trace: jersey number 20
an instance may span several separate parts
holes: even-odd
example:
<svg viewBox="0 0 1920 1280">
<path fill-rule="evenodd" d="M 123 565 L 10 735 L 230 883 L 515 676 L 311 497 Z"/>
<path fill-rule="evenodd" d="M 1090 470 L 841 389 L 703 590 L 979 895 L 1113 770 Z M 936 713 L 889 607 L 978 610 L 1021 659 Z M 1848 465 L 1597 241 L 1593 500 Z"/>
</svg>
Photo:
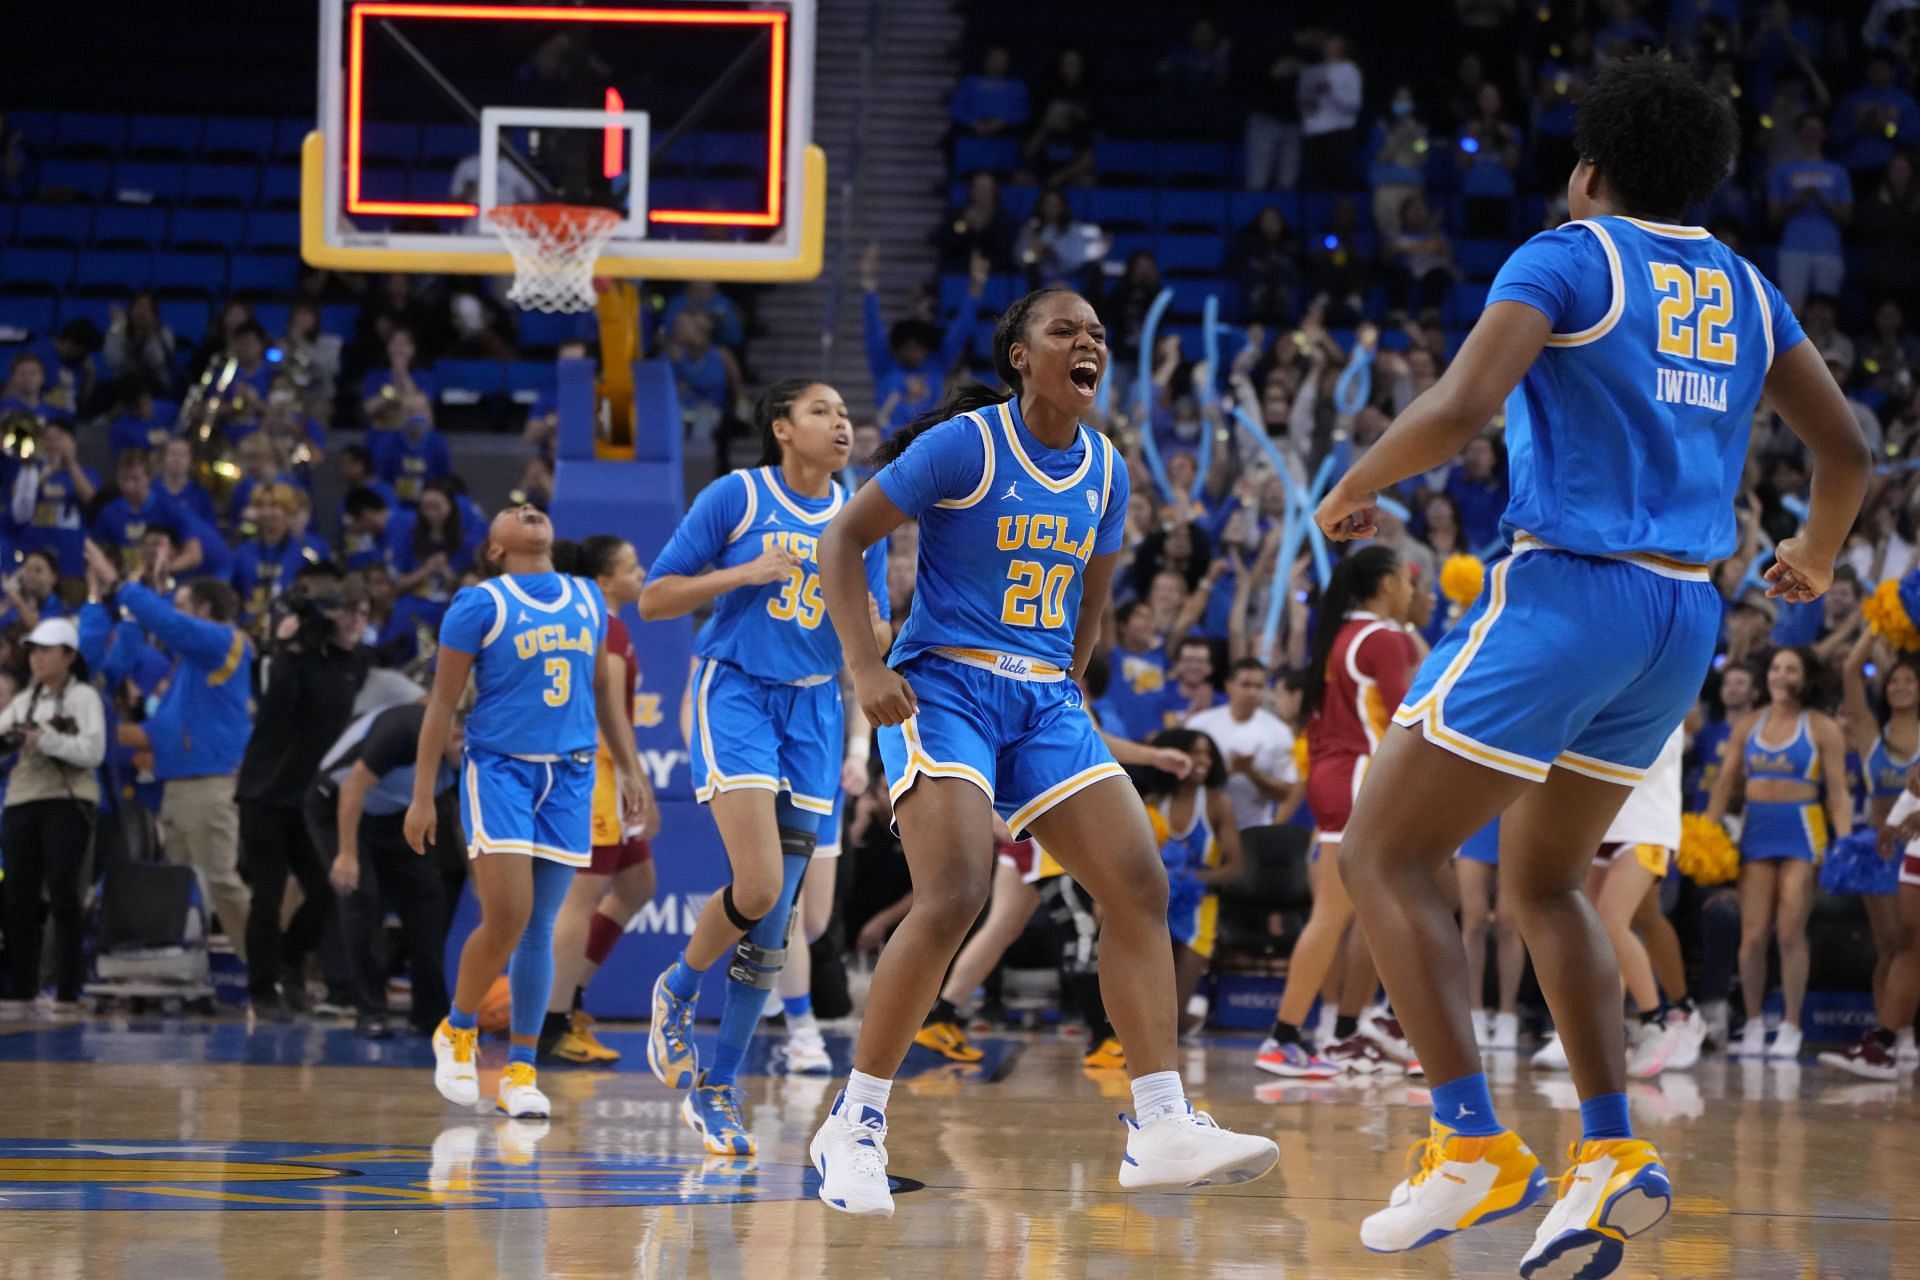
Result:
<svg viewBox="0 0 1920 1280">
<path fill-rule="evenodd" d="M 1685 266 L 1657 260 L 1649 264 L 1654 288 L 1659 294 L 1657 347 L 1660 354 L 1724 364 L 1735 364 L 1738 337 L 1727 331 L 1733 312 L 1733 290 L 1727 273 L 1714 267 L 1698 267 L 1689 272 Z"/>
<path fill-rule="evenodd" d="M 768 613 L 775 619 L 784 621 L 797 618 L 800 626 L 808 631 L 817 628 L 823 615 L 824 605 L 818 576 L 796 569 L 791 570 L 780 594 L 768 602 Z"/>
<path fill-rule="evenodd" d="M 1064 599 L 1075 569 L 1073 564 L 1058 564 L 1047 570 L 1037 562 L 1029 560 L 1014 560 L 1008 566 L 1010 584 L 1004 593 L 1001 620 L 1004 624 L 1025 627 L 1039 625 L 1057 629 L 1065 624 Z"/>
</svg>

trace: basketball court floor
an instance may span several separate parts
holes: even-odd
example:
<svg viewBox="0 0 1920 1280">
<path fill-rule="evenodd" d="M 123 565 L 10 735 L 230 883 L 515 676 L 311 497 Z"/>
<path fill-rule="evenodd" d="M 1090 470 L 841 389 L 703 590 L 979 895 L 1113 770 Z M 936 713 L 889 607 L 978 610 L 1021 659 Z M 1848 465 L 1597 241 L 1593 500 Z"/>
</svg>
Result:
<svg viewBox="0 0 1920 1280">
<path fill-rule="evenodd" d="M 963 1068 L 915 1051 L 894 1095 L 890 1169 L 902 1184 L 892 1220 L 848 1219 L 818 1203 L 804 1150 L 842 1078 L 766 1074 L 775 1037 L 760 1036 L 745 1084 L 760 1154 L 754 1161 L 710 1160 L 678 1117 L 678 1099 L 644 1071 L 643 1032 L 609 1028 L 602 1038 L 626 1055 L 619 1071 L 544 1070 L 556 1117 L 546 1128 L 449 1107 L 433 1089 L 424 1041 L 358 1042 L 343 1028 L 102 1019 L 0 1026 L 10 1117 L 0 1144 L 0 1276 L 47 1278 L 296 1277 L 781 1277 L 1450 1276 L 1511 1276 L 1540 1214 L 1534 1213 L 1398 1258 L 1365 1253 L 1355 1230 L 1401 1175 L 1408 1145 L 1425 1131 L 1426 1093 L 1411 1083 L 1308 1085 L 1276 1081 L 1253 1070 L 1250 1039 L 1216 1037 L 1184 1054 L 1190 1094 L 1228 1126 L 1271 1134 L 1283 1152 L 1279 1169 L 1263 1181 L 1203 1196 L 1123 1195 L 1114 1183 L 1128 1093 L 1122 1073 L 1084 1070 L 1081 1042 L 1040 1034 L 985 1038 L 986 1061 Z M 1695 1071 L 1631 1088 L 1636 1124 L 1663 1147 L 1679 1192 L 1672 1217 L 1631 1251 L 1622 1276 L 1920 1277 L 1920 1103 L 1912 1083 L 1870 1084 L 1817 1067 L 1734 1062 L 1714 1057 Z M 1557 1173 L 1579 1124 L 1567 1077 L 1498 1062 L 1490 1066 L 1501 1110 Z M 490 1042 L 481 1079 L 489 1088 L 502 1048 Z M 829 1046 L 844 1070 L 850 1042 L 829 1031 Z"/>
</svg>

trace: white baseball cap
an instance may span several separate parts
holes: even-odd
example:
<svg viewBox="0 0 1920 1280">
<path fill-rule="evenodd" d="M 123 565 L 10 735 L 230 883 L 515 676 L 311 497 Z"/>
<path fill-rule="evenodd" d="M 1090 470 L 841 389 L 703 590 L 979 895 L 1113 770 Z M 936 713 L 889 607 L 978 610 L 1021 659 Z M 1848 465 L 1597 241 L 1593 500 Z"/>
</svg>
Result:
<svg viewBox="0 0 1920 1280">
<path fill-rule="evenodd" d="M 45 618 L 26 637 L 24 643 L 30 646 L 64 646 L 79 651 L 77 628 L 72 620 L 64 618 Z"/>
</svg>

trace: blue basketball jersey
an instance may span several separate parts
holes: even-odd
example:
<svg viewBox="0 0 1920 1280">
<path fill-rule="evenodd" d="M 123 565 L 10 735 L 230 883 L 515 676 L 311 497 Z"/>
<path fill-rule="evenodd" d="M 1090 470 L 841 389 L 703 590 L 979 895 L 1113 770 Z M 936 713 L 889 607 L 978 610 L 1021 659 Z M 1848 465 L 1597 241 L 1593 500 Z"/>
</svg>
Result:
<svg viewBox="0 0 1920 1280">
<path fill-rule="evenodd" d="M 780 683 L 813 679 L 838 672 L 843 660 L 839 640 L 826 614 L 816 555 L 818 537 L 846 500 L 846 491 L 836 480 L 827 498 L 805 498 L 788 487 L 776 466 L 726 474 L 703 489 L 652 565 L 651 576 L 694 576 L 711 567 L 723 569 L 749 563 L 775 547 L 785 547 L 804 562 L 786 578 L 774 583 L 735 589 L 716 600 L 712 614 L 695 639 L 694 654 L 732 664 L 759 678 Z M 890 618 L 885 542 L 868 549 L 865 560 L 869 591 L 878 603 L 882 618 Z"/>
<path fill-rule="evenodd" d="M 1509 540 L 1523 532 L 1557 548 L 1588 554 L 1644 553 L 1697 564 L 1731 555 L 1738 541 L 1733 503 L 1747 455 L 1751 420 L 1772 360 L 1805 337 L 1779 292 L 1754 267 L 1701 229 L 1612 216 L 1574 222 L 1535 236 L 1510 257 L 1489 291 L 1488 302 L 1519 301 L 1540 310 L 1554 325 L 1546 346 L 1506 402 L 1506 433 L 1512 496 L 1501 526 Z"/>
<path fill-rule="evenodd" d="M 1126 470 L 1108 439 L 1082 425 L 1071 449 L 1053 450 L 1038 442 L 1021 420 L 1016 400 L 966 413 L 932 427 L 873 480 L 901 511 L 920 520 L 918 574 L 913 605 L 889 656 L 895 666 L 934 648 L 965 649 L 1069 669 L 1086 568 L 1091 557 L 1119 550 L 1130 492 Z"/>
<path fill-rule="evenodd" d="M 442 621 L 439 636 L 440 647 L 472 654 L 477 698 L 467 722 L 467 744 L 501 754 L 538 759 L 595 751 L 597 736 L 595 673 L 597 654 L 607 630 L 603 595 L 592 580 L 549 574 L 503 575 L 457 592 Z"/>
</svg>

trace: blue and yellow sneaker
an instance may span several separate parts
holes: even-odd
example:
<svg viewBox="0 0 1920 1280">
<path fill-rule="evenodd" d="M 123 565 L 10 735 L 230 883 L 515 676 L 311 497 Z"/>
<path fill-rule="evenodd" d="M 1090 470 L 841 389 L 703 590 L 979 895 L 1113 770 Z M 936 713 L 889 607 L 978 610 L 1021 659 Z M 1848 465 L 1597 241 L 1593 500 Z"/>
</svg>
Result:
<svg viewBox="0 0 1920 1280">
<path fill-rule="evenodd" d="M 1480 1138 L 1460 1134 L 1433 1120 L 1429 1138 L 1414 1144 L 1409 1163 L 1417 1159 L 1418 1168 L 1394 1189 L 1388 1207 L 1368 1217 L 1361 1226 L 1361 1242 L 1372 1252 L 1397 1252 L 1423 1247 L 1458 1231 L 1519 1212 L 1534 1203 L 1548 1188 L 1538 1161 L 1518 1135 L 1510 1131 Z"/>
<path fill-rule="evenodd" d="M 744 1096 L 738 1087 L 732 1084 L 706 1085 L 704 1072 L 683 1099 L 680 1113 L 689 1127 L 702 1136 L 707 1151 L 715 1155 L 740 1157 L 756 1155 L 756 1144 L 747 1130 L 742 1111 Z"/>
<path fill-rule="evenodd" d="M 698 1071 L 697 1052 L 692 1034 L 695 1000 L 680 1000 L 668 988 L 666 979 L 678 962 L 657 979 L 653 989 L 651 1016 L 647 1045 L 648 1064 L 655 1077 L 671 1089 L 686 1089 L 691 1085 Z"/>
<path fill-rule="evenodd" d="M 1559 1198 L 1537 1231 L 1532 1247 L 1521 1261 L 1520 1274 L 1530 1280 L 1584 1280 L 1612 1275 L 1622 1261 L 1625 1240 L 1650 1230 L 1670 1211 L 1672 1193 L 1669 1178 L 1653 1145 L 1640 1139 L 1608 1139 L 1577 1144 L 1568 1152 L 1574 1163 L 1560 1179 Z"/>
</svg>

